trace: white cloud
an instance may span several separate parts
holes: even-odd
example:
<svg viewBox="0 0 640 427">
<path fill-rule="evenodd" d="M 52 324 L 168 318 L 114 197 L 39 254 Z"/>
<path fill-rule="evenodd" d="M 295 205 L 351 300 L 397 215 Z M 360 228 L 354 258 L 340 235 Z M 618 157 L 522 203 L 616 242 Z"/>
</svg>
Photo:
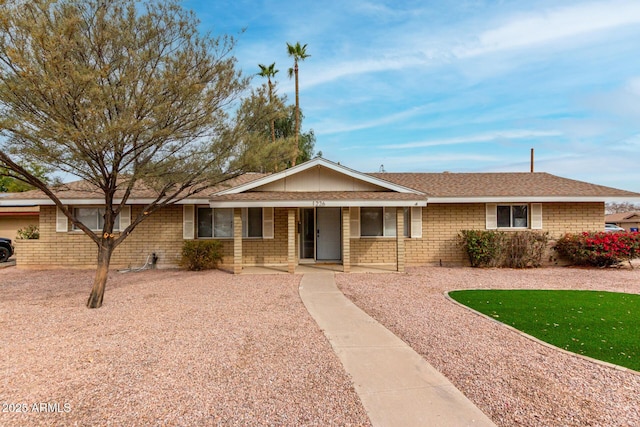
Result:
<svg viewBox="0 0 640 427">
<path fill-rule="evenodd" d="M 640 77 L 635 77 L 628 80 L 625 85 L 612 91 L 603 93 L 596 94 L 586 98 L 585 103 L 592 110 L 600 114 L 604 113 L 619 119 L 629 119 L 637 130 L 637 124 L 640 119 Z"/>
<path fill-rule="evenodd" d="M 341 79 L 349 76 L 386 71 L 399 70 L 409 67 L 413 67 L 425 63 L 425 59 L 422 56 L 410 55 L 408 56 L 392 56 L 379 59 L 365 59 L 353 61 L 349 61 L 333 64 L 329 67 L 321 67 L 313 66 L 309 75 L 305 79 L 300 81 L 301 88 L 308 88 L 329 82 Z"/>
<path fill-rule="evenodd" d="M 631 79 L 628 81 L 627 86 L 628 89 L 632 94 L 640 96 L 640 77 L 636 77 Z"/>
<path fill-rule="evenodd" d="M 640 1 L 622 1 L 596 2 L 564 7 L 519 16 L 496 28 L 481 33 L 478 37 L 478 43 L 474 46 L 467 46 L 457 49 L 456 54 L 460 57 L 467 57 L 511 49 L 526 48 L 545 44 L 549 45 L 563 39 L 618 27 L 636 24 L 640 24 Z"/>
<path fill-rule="evenodd" d="M 502 20 L 498 26 L 486 29 L 469 30 L 469 26 L 478 27 L 467 21 L 454 21 L 452 28 L 437 27 L 425 33 L 419 30 L 407 33 L 406 28 L 416 28 L 411 25 L 405 27 L 388 29 L 382 34 L 374 30 L 364 39 L 352 34 L 349 39 L 353 43 L 363 42 L 359 49 L 352 51 L 341 51 L 342 55 L 355 53 L 346 61 L 314 52 L 313 48 L 323 44 L 313 39 L 320 36 L 314 32 L 309 43 L 313 58 L 303 65 L 304 69 L 300 84 L 303 90 L 353 76 L 390 71 L 398 71 L 423 67 L 432 68 L 460 59 L 470 58 L 503 51 L 534 48 L 541 46 L 557 46 L 560 42 L 571 38 L 640 23 L 640 1 L 612 0 L 612 1 L 584 3 L 565 7 L 559 7 L 533 12 L 522 12 Z M 489 74 L 511 69 L 510 64 L 505 62 L 490 62 L 482 65 Z M 383 6 L 363 1 L 357 8 L 374 13 L 391 13 Z M 404 11 L 394 8 L 395 13 L 406 15 L 409 23 L 416 24 L 418 11 Z M 289 93 L 294 84 L 286 79 L 286 67 L 281 78 L 281 89 Z M 288 64 L 284 58 L 279 63 Z M 336 30 L 328 27 L 327 31 Z M 324 20 L 331 19 L 325 15 Z M 492 24 L 486 23 L 485 28 Z"/>
<path fill-rule="evenodd" d="M 349 132 L 377 127 L 394 123 L 410 118 L 414 117 L 422 113 L 424 109 L 421 107 L 414 108 L 385 116 L 362 122 L 355 122 L 347 124 L 328 121 L 324 121 L 315 123 L 312 126 L 316 132 L 317 135 L 324 135 Z"/>
<path fill-rule="evenodd" d="M 388 145 L 381 146 L 380 148 L 389 149 L 410 148 L 431 147 L 435 146 L 452 145 L 489 142 L 499 140 L 538 138 L 558 136 L 562 135 L 562 132 L 554 130 L 549 131 L 529 130 L 507 130 L 505 131 L 495 131 L 488 133 L 450 138 L 414 142 L 402 144 Z"/>
<path fill-rule="evenodd" d="M 476 154 L 446 153 L 425 155 L 388 156 L 380 155 L 375 154 L 353 158 L 345 162 L 348 166 L 358 170 L 367 172 L 378 171 L 382 165 L 387 172 L 436 171 L 441 172 L 445 170 L 452 171 L 467 171 L 470 164 L 475 164 L 500 163 L 502 159 L 496 156 Z"/>
<path fill-rule="evenodd" d="M 617 143 L 615 145 L 614 149 L 618 151 L 631 153 L 632 157 L 634 155 L 638 155 L 640 148 L 640 133 L 637 133 L 621 140 Z"/>
</svg>

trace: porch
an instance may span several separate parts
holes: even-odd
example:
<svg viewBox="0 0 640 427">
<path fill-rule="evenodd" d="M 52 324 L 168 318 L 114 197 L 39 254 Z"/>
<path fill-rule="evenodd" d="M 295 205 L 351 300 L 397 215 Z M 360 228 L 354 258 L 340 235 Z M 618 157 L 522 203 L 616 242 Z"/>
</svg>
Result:
<svg viewBox="0 0 640 427">
<path fill-rule="evenodd" d="M 245 239 L 242 233 L 243 227 L 242 208 L 233 208 L 233 239 L 229 242 L 230 258 L 225 264 L 234 274 L 249 273 L 287 273 L 292 274 L 319 271 L 362 272 L 385 272 L 394 271 L 403 272 L 405 267 L 405 214 L 403 209 L 393 209 L 393 236 L 360 238 L 359 216 L 360 207 L 326 207 L 306 208 L 296 207 L 264 209 L 263 223 L 269 223 L 269 230 L 263 234 L 263 239 Z"/>
</svg>

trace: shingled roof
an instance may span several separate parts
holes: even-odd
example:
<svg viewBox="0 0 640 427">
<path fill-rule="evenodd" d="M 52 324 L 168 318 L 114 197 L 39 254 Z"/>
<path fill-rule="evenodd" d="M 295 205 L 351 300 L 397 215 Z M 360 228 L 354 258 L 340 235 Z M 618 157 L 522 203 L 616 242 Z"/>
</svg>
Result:
<svg viewBox="0 0 640 427">
<path fill-rule="evenodd" d="M 104 194 L 89 182 L 82 180 L 62 184 L 52 189 L 61 200 L 72 202 L 76 200 L 104 200 Z M 186 199 L 187 200 L 197 199 L 206 201 L 213 194 L 236 186 L 244 184 L 263 177 L 267 174 L 259 173 L 247 173 L 222 182 L 217 185 Z M 11 193 L 4 195 L 0 201 L 0 205 L 7 205 L 12 204 L 17 205 L 27 202 L 37 202 L 34 204 L 53 204 L 41 190 L 31 190 L 18 193 Z M 134 204 L 136 200 L 143 200 L 154 199 L 158 196 L 158 191 L 138 180 L 131 194 L 130 199 Z M 117 199 L 123 196 L 125 190 L 120 190 L 116 192 L 115 197 Z"/>
<path fill-rule="evenodd" d="M 615 223 L 632 222 L 636 222 L 640 221 L 640 211 L 632 211 L 628 212 L 618 213 L 609 214 L 605 216 L 605 222 Z"/>
<path fill-rule="evenodd" d="M 373 173 L 369 175 L 382 179 L 418 190 L 427 194 L 428 198 L 495 198 L 499 197 L 562 198 L 590 197 L 599 199 L 610 198 L 639 198 L 640 194 L 632 192 L 575 180 L 544 173 L 450 173 Z"/>
<path fill-rule="evenodd" d="M 399 206 L 404 200 L 415 205 L 426 203 L 487 202 L 588 201 L 625 200 L 640 200 L 640 193 L 627 191 L 556 176 L 546 173 L 379 173 L 362 174 L 322 159 L 315 159 L 302 165 L 276 174 L 248 173 L 226 181 L 201 193 L 185 199 L 182 203 L 210 203 L 220 206 L 237 206 L 242 203 L 257 205 L 261 202 L 271 206 L 285 206 L 287 201 L 293 202 L 292 207 L 303 201 L 313 203 L 327 201 L 333 205 L 354 206 L 361 202 L 369 205 L 377 201 Z M 328 191 L 314 192 L 256 191 L 260 184 L 267 180 L 294 173 L 309 166 L 328 167 L 345 174 L 367 179 L 377 179 L 381 189 L 388 183 L 383 191 Z M 54 189 L 63 202 L 71 204 L 81 201 L 88 203 L 103 200 L 104 195 L 85 181 L 75 181 Z M 34 190 L 0 197 L 0 205 L 11 206 L 31 204 L 40 205 L 53 204 L 40 190 Z M 139 182 L 130 198 L 130 203 L 142 203 L 157 196 L 157 191 Z M 408 192 L 398 191 L 403 186 Z M 123 195 L 119 192 L 116 199 Z"/>
</svg>

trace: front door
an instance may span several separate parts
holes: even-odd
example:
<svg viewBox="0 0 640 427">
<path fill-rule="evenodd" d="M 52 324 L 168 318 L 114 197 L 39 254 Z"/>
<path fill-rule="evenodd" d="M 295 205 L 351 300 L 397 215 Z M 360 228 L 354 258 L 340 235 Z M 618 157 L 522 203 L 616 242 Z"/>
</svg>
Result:
<svg viewBox="0 0 640 427">
<path fill-rule="evenodd" d="M 336 261 L 341 260 L 341 207 L 316 208 L 316 260 L 329 261 Z"/>
</svg>

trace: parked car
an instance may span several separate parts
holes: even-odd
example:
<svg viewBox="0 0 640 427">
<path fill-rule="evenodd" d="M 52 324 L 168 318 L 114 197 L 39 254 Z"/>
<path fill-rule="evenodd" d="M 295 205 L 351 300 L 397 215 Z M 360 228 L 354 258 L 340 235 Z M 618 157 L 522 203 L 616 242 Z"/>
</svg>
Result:
<svg viewBox="0 0 640 427">
<path fill-rule="evenodd" d="M 5 262 L 13 255 L 14 251 L 12 243 L 13 242 L 9 239 L 0 237 L 0 262 Z"/>
<path fill-rule="evenodd" d="M 607 232 L 626 232 L 626 230 L 625 229 L 614 224 L 611 224 L 607 223 L 606 225 L 605 223 L 605 227 L 604 231 Z"/>
</svg>

